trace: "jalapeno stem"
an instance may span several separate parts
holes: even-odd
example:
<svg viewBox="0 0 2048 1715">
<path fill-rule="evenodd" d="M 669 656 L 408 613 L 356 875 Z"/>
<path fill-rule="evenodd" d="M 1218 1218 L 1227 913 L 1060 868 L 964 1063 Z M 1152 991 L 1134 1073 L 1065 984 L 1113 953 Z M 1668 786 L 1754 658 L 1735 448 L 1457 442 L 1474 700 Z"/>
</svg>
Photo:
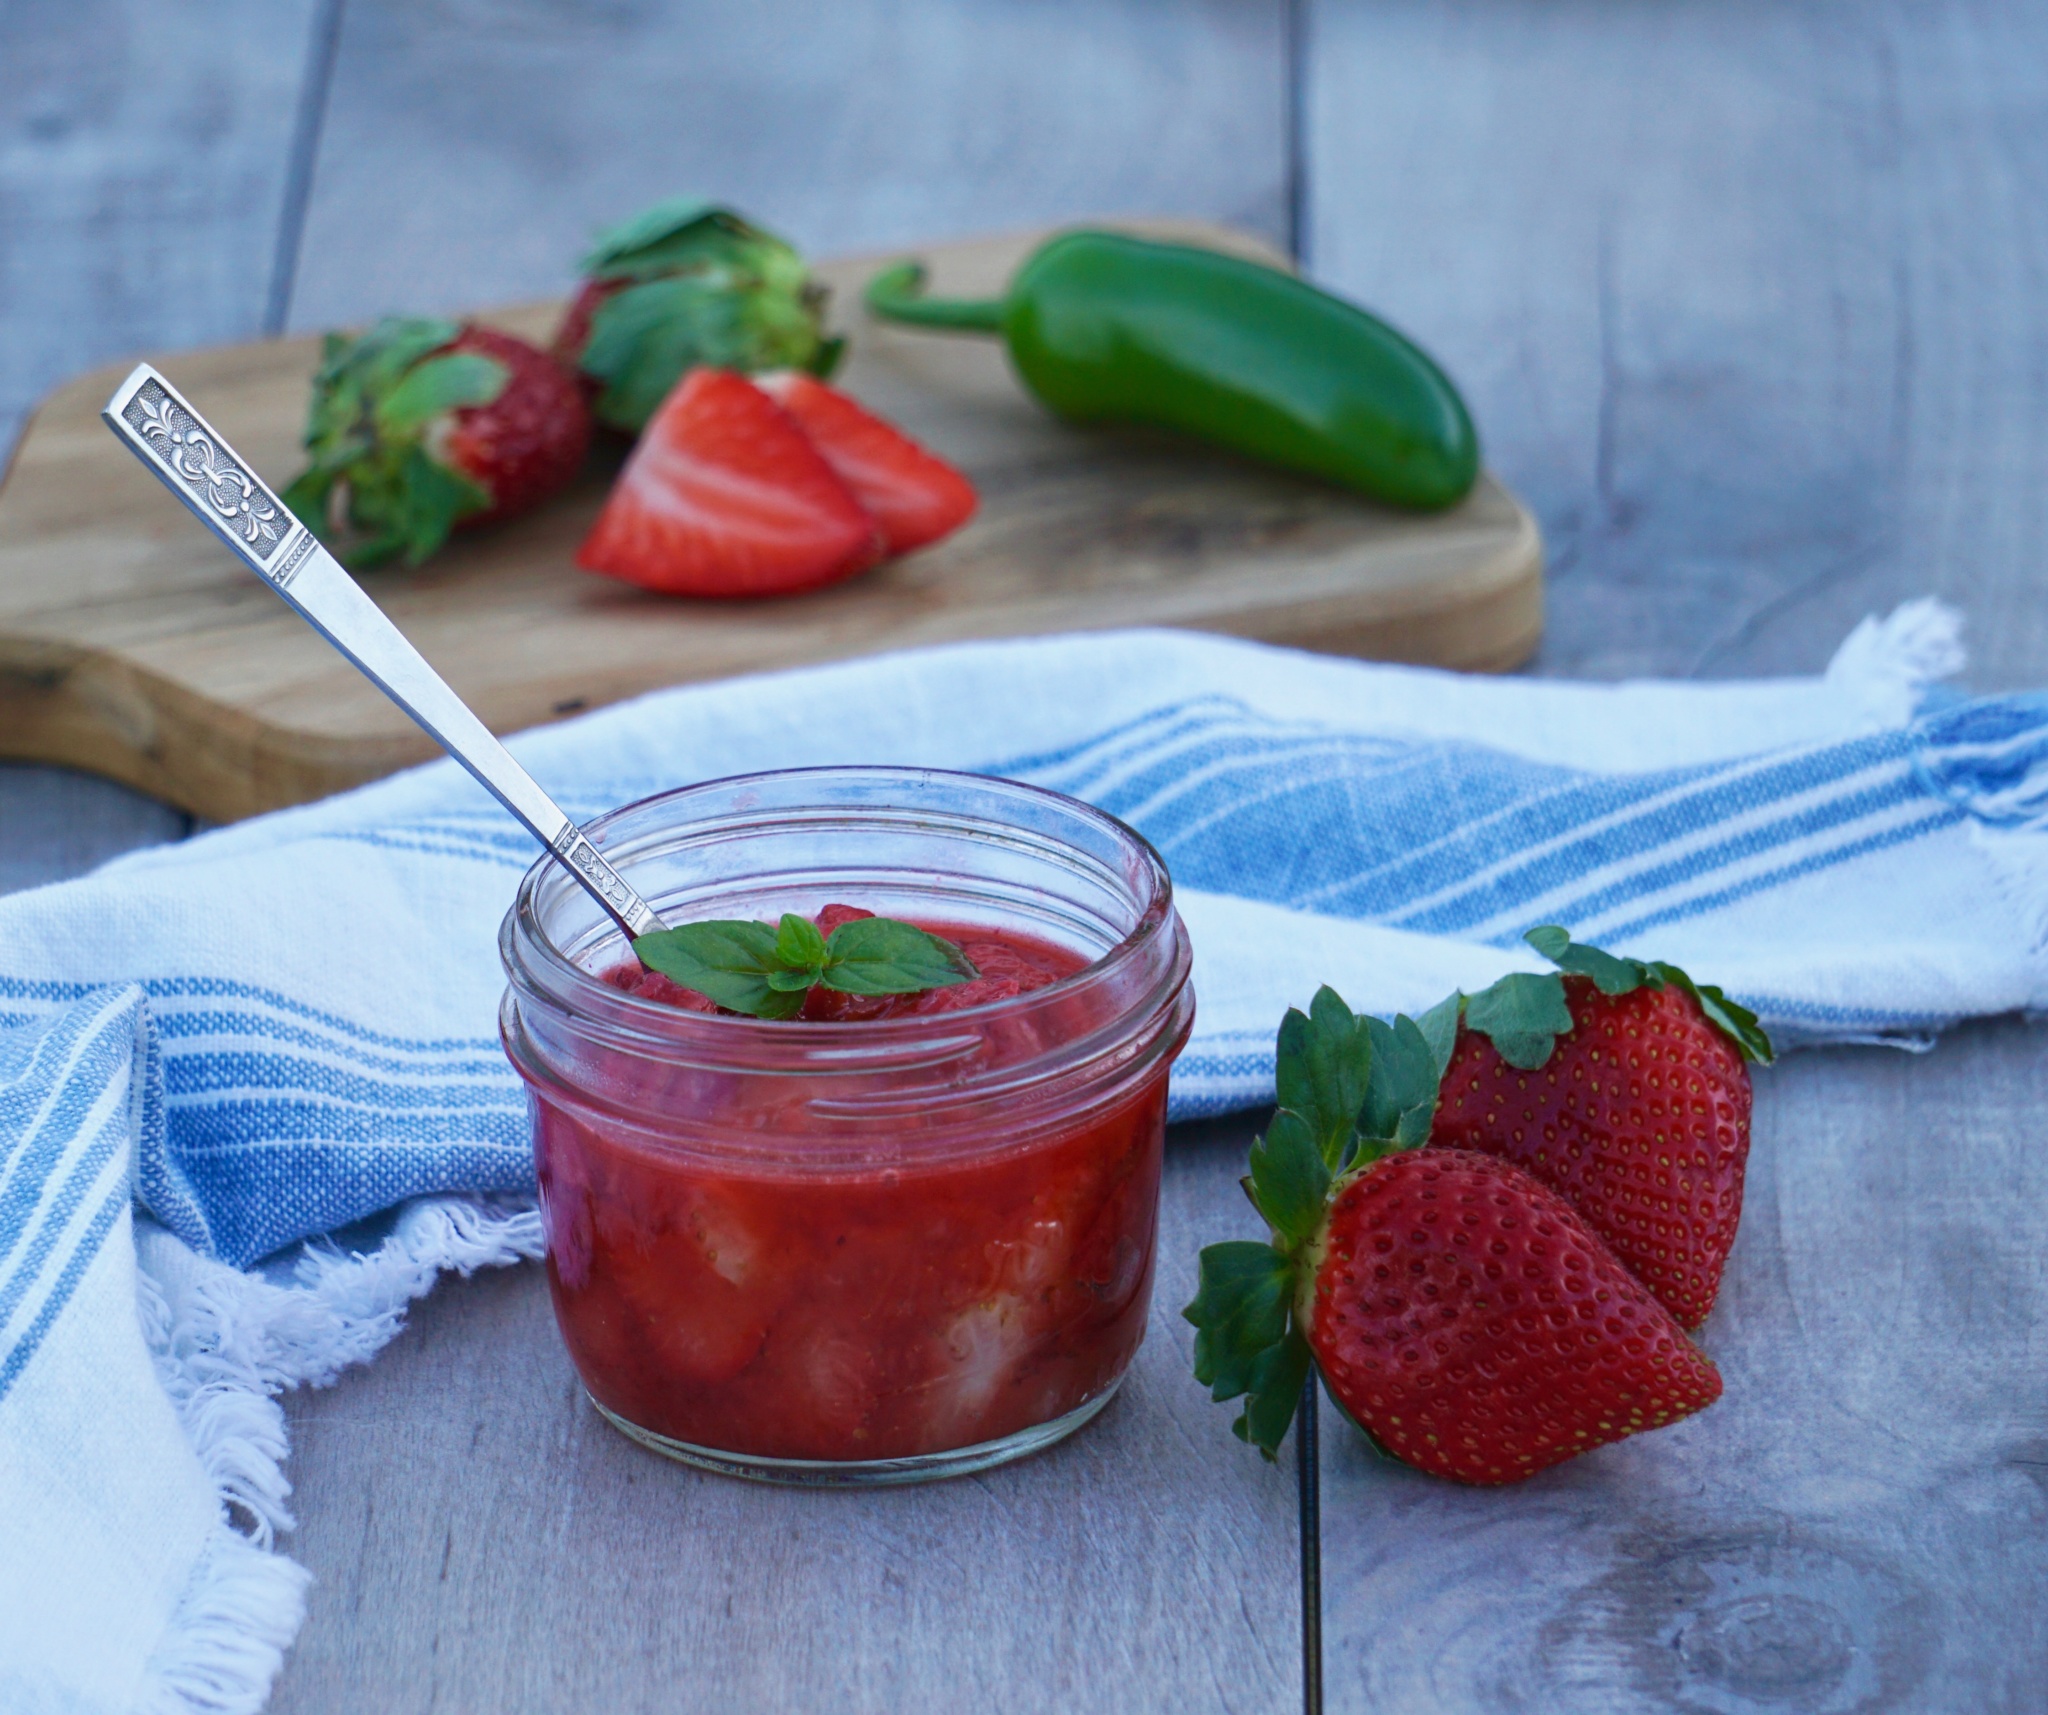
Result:
<svg viewBox="0 0 2048 1715">
<path fill-rule="evenodd" d="M 879 318 L 945 330 L 987 333 L 1002 332 L 1003 299 L 980 300 L 931 298 L 922 295 L 927 272 L 921 263 L 911 261 L 892 266 L 877 274 L 866 287 L 864 296 L 868 309 Z"/>
</svg>

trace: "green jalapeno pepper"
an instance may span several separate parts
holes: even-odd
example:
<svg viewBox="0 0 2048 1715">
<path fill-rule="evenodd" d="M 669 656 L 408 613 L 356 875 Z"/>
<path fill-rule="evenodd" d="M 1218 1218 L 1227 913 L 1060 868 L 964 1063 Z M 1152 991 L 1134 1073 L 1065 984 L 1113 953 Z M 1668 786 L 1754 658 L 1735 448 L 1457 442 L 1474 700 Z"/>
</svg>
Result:
<svg viewBox="0 0 2048 1715">
<path fill-rule="evenodd" d="M 1471 417 L 1450 380 L 1421 348 L 1376 317 L 1279 269 L 1210 250 L 1085 229 L 1052 238 L 1025 262 L 1000 300 L 954 300 L 923 297 L 924 268 L 915 261 L 892 266 L 869 282 L 865 302 L 879 318 L 936 329 L 1002 335 L 1019 378 L 1047 407 L 1068 419 L 1135 421 L 1195 435 L 1264 462 L 1314 475 L 1401 506 L 1435 510 L 1457 503 L 1476 481 L 1480 454 Z"/>
</svg>

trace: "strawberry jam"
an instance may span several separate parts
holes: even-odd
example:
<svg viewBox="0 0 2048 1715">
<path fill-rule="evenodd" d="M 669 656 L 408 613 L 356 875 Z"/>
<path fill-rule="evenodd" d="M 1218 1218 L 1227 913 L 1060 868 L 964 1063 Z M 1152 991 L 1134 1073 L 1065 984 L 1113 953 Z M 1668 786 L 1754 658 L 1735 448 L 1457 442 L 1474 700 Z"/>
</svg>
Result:
<svg viewBox="0 0 2048 1715">
<path fill-rule="evenodd" d="M 595 1398 L 627 1421 L 678 1441 L 792 1460 L 897 1458 L 999 1439 L 1082 1406 L 1118 1377 L 1142 1338 L 1149 1302 L 1166 1083 L 1163 1069 L 1115 1109 L 992 1158 L 825 1173 L 683 1167 L 674 1154 L 556 1111 L 544 1111 L 536 1132 L 551 1285 L 564 1337 Z M 959 944 L 983 975 L 970 982 L 911 995 L 856 997 L 815 990 L 804 1017 L 844 1023 L 960 1010 L 942 1001 L 978 988 L 984 1003 L 1045 987 L 1081 968 L 1079 957 L 1023 936 L 921 923 Z M 611 985 L 696 1012 L 710 1003 L 632 962 L 604 973 Z M 806 1121 L 801 1098 L 772 1113 L 750 1107 L 747 1120 L 799 1135 Z M 1031 1031 L 1021 1043 L 992 1034 L 984 1066 L 1035 1047 Z"/>
<path fill-rule="evenodd" d="M 955 877 L 926 905 L 901 884 L 878 908 L 959 945 L 977 972 L 970 980 L 913 994 L 863 997 L 813 988 L 799 1016 L 781 1022 L 730 1014 L 627 957 L 615 935 L 575 961 L 541 949 L 515 911 L 507 930 L 506 1046 L 530 1087 L 551 1292 L 565 1343 L 589 1394 L 616 1424 L 658 1451 L 740 1474 L 799 1481 L 894 1481 L 980 1468 L 1059 1438 L 1109 1398 L 1142 1338 L 1149 1311 L 1169 1067 L 1192 1021 L 1187 942 L 1150 849 L 1099 813 L 1072 806 L 1138 849 L 1119 884 L 1136 890 L 1125 926 L 1093 947 L 1085 934 L 1045 935 L 996 909 L 959 912 L 977 894 Z M 827 932 L 849 912 L 760 890 L 736 908 L 667 910 L 671 922 L 801 911 Z M 832 852 L 860 857 L 858 843 L 836 829 Z"/>
</svg>

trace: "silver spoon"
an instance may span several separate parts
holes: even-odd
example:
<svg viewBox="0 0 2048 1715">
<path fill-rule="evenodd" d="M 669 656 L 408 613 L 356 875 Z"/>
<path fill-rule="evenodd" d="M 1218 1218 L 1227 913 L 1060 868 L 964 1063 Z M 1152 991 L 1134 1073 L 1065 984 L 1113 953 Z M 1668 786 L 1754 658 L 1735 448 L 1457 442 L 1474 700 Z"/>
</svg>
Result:
<svg viewBox="0 0 2048 1715">
<path fill-rule="evenodd" d="M 432 668 L 316 538 L 253 473 L 249 466 L 152 365 L 140 364 L 125 379 L 102 412 L 103 420 L 148 469 L 292 608 L 454 758 L 562 863 L 631 938 L 667 927 Z"/>
</svg>

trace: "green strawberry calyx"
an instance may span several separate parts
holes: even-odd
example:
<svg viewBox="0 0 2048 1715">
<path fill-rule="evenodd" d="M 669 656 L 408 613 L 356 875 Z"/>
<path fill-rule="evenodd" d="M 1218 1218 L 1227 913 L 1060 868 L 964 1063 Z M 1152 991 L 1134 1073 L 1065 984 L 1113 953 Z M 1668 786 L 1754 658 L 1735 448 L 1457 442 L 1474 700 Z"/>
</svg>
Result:
<svg viewBox="0 0 2048 1715">
<path fill-rule="evenodd" d="M 645 967 L 703 995 L 729 1011 L 766 1019 L 790 1019 L 802 1008 L 808 990 L 817 986 L 865 997 L 916 992 L 968 982 L 980 974 L 957 945 L 913 925 L 880 917 L 852 919 L 823 935 L 810 919 L 787 912 L 776 925 L 739 919 L 693 923 L 636 937 L 632 947 Z"/>
<path fill-rule="evenodd" d="M 619 286 L 595 310 L 578 364 L 600 387 L 594 413 L 611 426 L 637 432 L 688 368 L 704 364 L 752 373 L 793 367 L 825 378 L 835 367 L 845 343 L 825 333 L 826 288 L 813 278 L 796 249 L 726 207 L 684 197 L 663 202 L 603 232 L 580 265 L 585 277 Z"/>
<path fill-rule="evenodd" d="M 1269 1241 L 1229 1241 L 1209 1246 L 1200 1255 L 1199 1290 L 1182 1315 L 1195 1326 L 1194 1373 L 1218 1402 L 1245 1399 L 1233 1431 L 1272 1460 L 1291 1423 L 1313 1360 L 1302 1326 L 1330 1203 L 1344 1182 L 1394 1151 L 1420 1147 L 1428 1139 L 1441 1078 L 1455 1038 L 1460 997 L 1454 995 L 1418 1020 L 1398 1014 L 1392 1022 L 1356 1014 L 1326 985 L 1306 1013 L 1291 1008 L 1279 1029 L 1276 1062 L 1278 1108 L 1266 1133 L 1253 1142 L 1244 1189 L 1270 1229 Z"/>
<path fill-rule="evenodd" d="M 1523 939 L 1559 969 L 1553 973 L 1509 973 L 1481 992 L 1462 999 L 1463 1024 L 1490 1039 L 1504 1061 L 1519 1070 L 1532 1071 L 1547 1063 L 1557 1038 L 1574 1028 L 1563 981 L 1566 974 L 1587 977 L 1603 995 L 1618 996 L 1640 988 L 1677 987 L 1693 999 L 1708 1022 L 1726 1037 L 1747 1062 L 1771 1063 L 1775 1050 L 1755 1014 L 1711 984 L 1698 984 L 1675 964 L 1622 957 L 1573 940 L 1565 928 L 1547 924 L 1527 931 Z"/>
<path fill-rule="evenodd" d="M 430 444 L 435 424 L 452 410 L 494 403 L 511 378 L 505 364 L 482 353 L 445 350 L 461 335 L 459 324 L 437 318 L 391 318 L 356 336 L 329 333 L 314 383 L 305 440 L 310 465 L 283 492 L 284 503 L 317 535 L 332 542 L 338 522 L 353 536 L 346 557 L 353 565 L 368 565 L 400 555 L 415 566 L 441 546 L 460 519 L 488 509 L 493 499 L 484 489 L 434 456 Z"/>
</svg>

